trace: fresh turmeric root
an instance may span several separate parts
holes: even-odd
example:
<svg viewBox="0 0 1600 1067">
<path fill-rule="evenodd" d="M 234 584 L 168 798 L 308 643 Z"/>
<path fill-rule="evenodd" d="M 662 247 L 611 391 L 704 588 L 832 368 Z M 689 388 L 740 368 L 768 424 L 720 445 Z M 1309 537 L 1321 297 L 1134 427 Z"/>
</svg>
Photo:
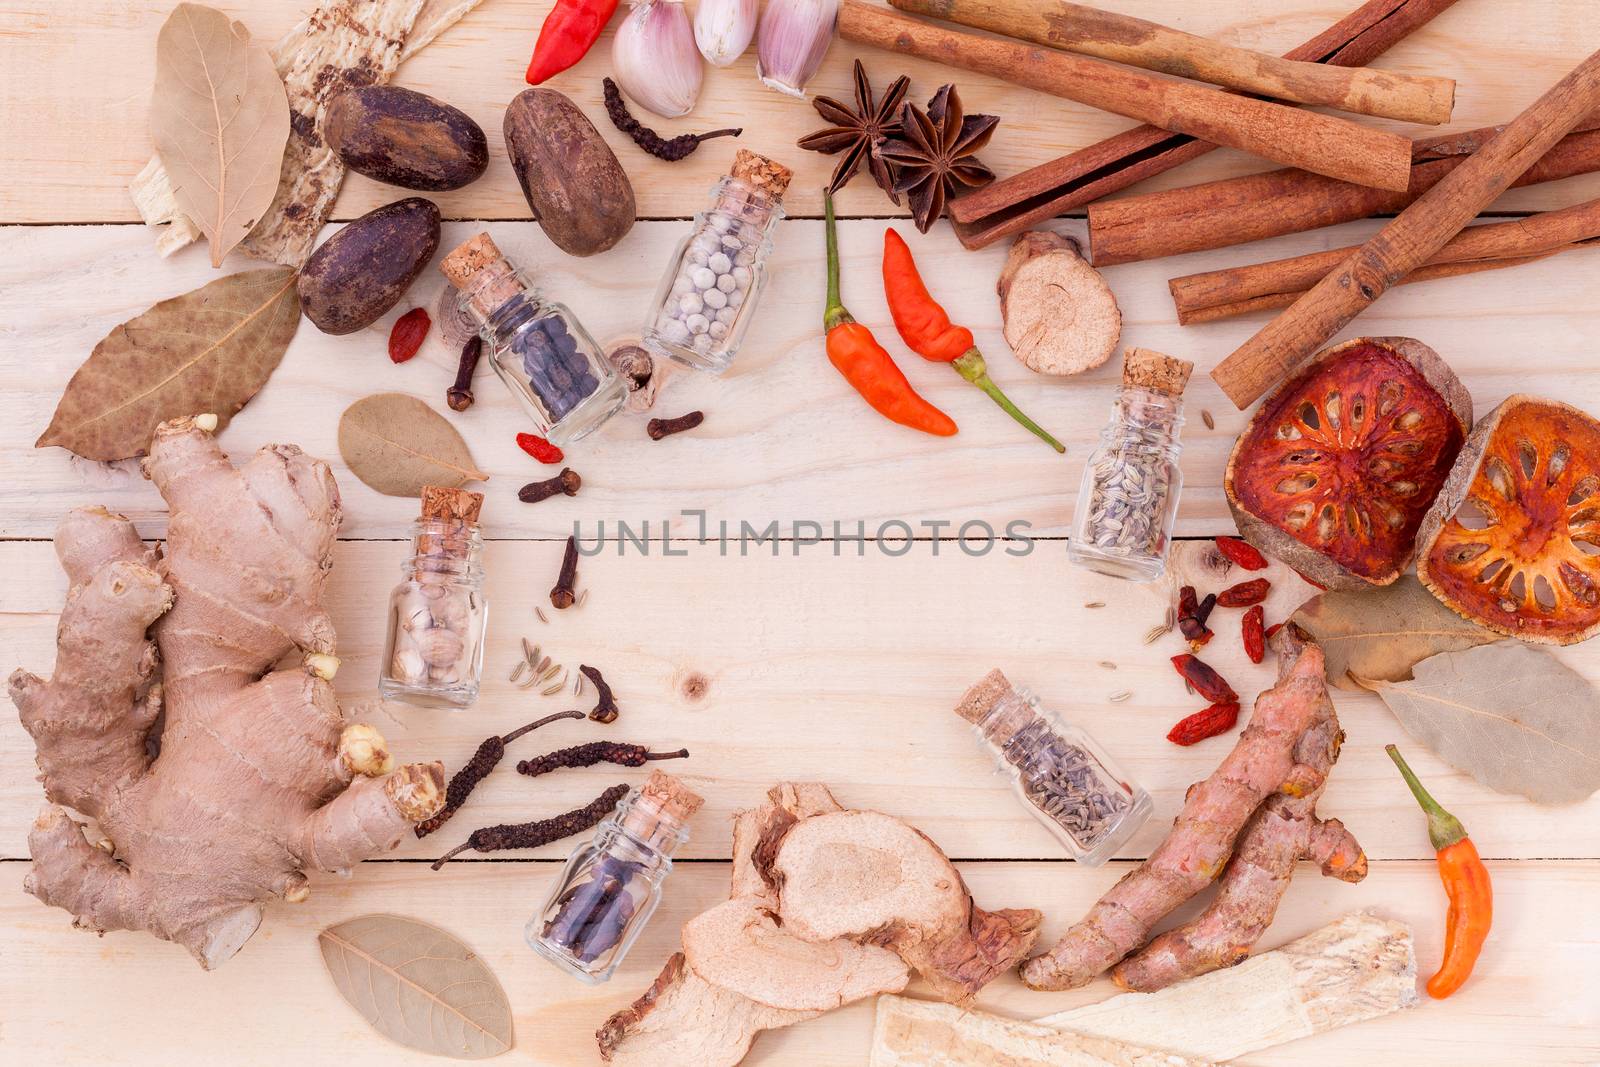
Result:
<svg viewBox="0 0 1600 1067">
<path fill-rule="evenodd" d="M 432 815 L 445 801 L 440 763 L 395 768 L 381 736 L 370 725 L 346 725 L 329 680 L 337 667 L 334 629 L 321 603 L 341 511 L 337 488 L 327 466 L 291 446 L 267 446 L 236 471 L 212 438 L 213 417 L 175 419 L 159 427 L 144 467 L 171 509 L 165 555 L 143 544 L 131 522 L 100 507 L 73 511 L 59 528 L 55 547 L 71 586 L 60 622 L 55 675 L 48 681 L 18 669 L 8 685 L 24 726 L 34 739 L 48 806 L 28 837 L 33 866 L 24 887 L 42 901 L 73 912 L 77 925 L 96 931 L 138 929 L 184 945 L 207 970 L 232 957 L 258 928 L 266 899 L 305 900 L 308 869 L 338 871 L 395 846 L 413 824 Z M 62 806 L 93 818 L 104 840 L 95 846 Z M 298 648 L 305 665 L 271 671 L 283 656 Z M 149 754 L 153 728 L 164 711 L 158 758 Z"/>
<path fill-rule="evenodd" d="M 1359 844 L 1337 819 L 1319 821 L 1314 812 L 1344 737 L 1332 702 L 1324 687 L 1316 704 L 1311 724 L 1294 745 L 1295 765 L 1281 788 L 1258 808 L 1241 832 L 1213 903 L 1197 919 L 1162 934 L 1113 969 L 1112 980 L 1125 989 L 1151 993 L 1181 980 L 1241 962 L 1270 925 L 1299 860 L 1305 859 L 1320 863 L 1324 875 L 1355 883 L 1365 877 L 1368 862 Z M 1307 643 L 1302 633 L 1291 624 L 1278 637 L 1280 680 L 1292 671 Z"/>
<path fill-rule="evenodd" d="M 1297 745 L 1326 702 L 1323 654 L 1315 644 L 1306 644 L 1297 651 L 1275 687 L 1257 698 L 1250 723 L 1231 752 L 1209 778 L 1191 788 L 1172 830 L 1146 862 L 1118 882 L 1048 952 L 1028 960 L 1020 970 L 1025 984 L 1036 989 L 1054 990 L 1081 987 L 1146 943 L 1157 921 L 1203 890 L 1223 872 L 1242 828 L 1269 795 L 1277 791 L 1295 769 Z"/>
</svg>

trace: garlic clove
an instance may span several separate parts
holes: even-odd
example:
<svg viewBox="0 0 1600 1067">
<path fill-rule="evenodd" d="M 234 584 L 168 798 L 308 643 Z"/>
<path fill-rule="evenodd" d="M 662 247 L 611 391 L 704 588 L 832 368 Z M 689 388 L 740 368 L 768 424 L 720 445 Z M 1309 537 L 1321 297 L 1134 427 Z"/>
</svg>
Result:
<svg viewBox="0 0 1600 1067">
<path fill-rule="evenodd" d="M 763 84 L 794 96 L 804 97 L 806 84 L 819 68 L 831 42 L 838 13 L 838 0 L 770 0 L 759 24 L 757 43 L 758 58 L 757 73 Z"/>
<path fill-rule="evenodd" d="M 701 53 L 710 64 L 720 67 L 729 65 L 745 52 L 754 37 L 757 23 L 758 0 L 701 0 L 694 21 L 695 40 Z"/>
<path fill-rule="evenodd" d="M 703 67 L 693 28 L 681 0 L 643 0 L 636 3 L 617 31 L 613 42 L 612 57 L 615 79 L 624 93 L 641 107 L 663 117 L 672 118 L 687 114 L 695 105 L 703 78 Z"/>
</svg>

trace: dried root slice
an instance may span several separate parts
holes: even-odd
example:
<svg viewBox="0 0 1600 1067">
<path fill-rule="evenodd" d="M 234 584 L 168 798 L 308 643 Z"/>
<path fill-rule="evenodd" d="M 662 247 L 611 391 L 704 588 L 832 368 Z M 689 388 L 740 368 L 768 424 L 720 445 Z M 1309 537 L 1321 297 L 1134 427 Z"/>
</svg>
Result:
<svg viewBox="0 0 1600 1067">
<path fill-rule="evenodd" d="M 1001 304 L 1005 338 L 1022 364 L 1041 374 L 1076 375 L 1104 364 L 1119 343 L 1122 319 L 1116 300 L 1100 274 L 1083 257 L 1075 241 L 1054 232 L 1037 231 L 1018 235 L 996 286 Z"/>
<path fill-rule="evenodd" d="M 781 887 L 779 917 L 786 929 L 806 941 L 827 942 L 839 938 L 866 939 L 893 950 L 927 979 L 942 999 L 967 1001 L 992 979 L 1012 968 L 1029 952 L 1037 936 L 1041 913 L 1030 908 L 988 912 L 976 907 L 959 873 L 931 839 L 899 820 L 877 812 L 851 810 L 804 819 L 786 830 L 772 864 L 774 881 Z"/>
<path fill-rule="evenodd" d="M 1418 577 L 1442 602 L 1462 616 L 1502 634 L 1540 643 L 1571 644 L 1594 636 L 1600 625 L 1600 422 L 1574 407 L 1550 400 L 1514 394 L 1488 415 L 1474 430 L 1421 528 Z"/>
<path fill-rule="evenodd" d="M 1411 563 L 1421 522 L 1454 463 L 1473 420 L 1470 397 L 1456 376 L 1433 349 L 1411 338 L 1357 338 L 1324 351 L 1262 403 L 1236 444 L 1225 474 L 1225 492 L 1242 535 L 1259 549 L 1328 589 L 1359 589 L 1394 582 Z"/>
<path fill-rule="evenodd" d="M 771 866 L 775 850 L 788 828 L 801 819 L 844 810 L 824 784 L 818 783 L 786 783 L 771 788 L 766 803 L 757 808 L 737 812 L 734 818 L 730 898 L 747 897 L 758 900 L 770 909 L 777 907 L 777 888 L 774 883 Z"/>
</svg>

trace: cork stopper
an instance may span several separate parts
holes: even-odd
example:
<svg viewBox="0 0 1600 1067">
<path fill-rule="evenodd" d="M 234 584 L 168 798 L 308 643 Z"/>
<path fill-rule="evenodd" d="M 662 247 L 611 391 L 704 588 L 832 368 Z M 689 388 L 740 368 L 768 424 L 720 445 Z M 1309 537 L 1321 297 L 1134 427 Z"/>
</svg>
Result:
<svg viewBox="0 0 1600 1067">
<path fill-rule="evenodd" d="M 993 669 L 968 690 L 955 710 L 959 716 L 973 723 L 980 723 L 1003 698 L 1013 692 L 1012 685 L 999 669 Z"/>
<path fill-rule="evenodd" d="M 1181 396 L 1194 368 L 1191 362 L 1143 348 L 1130 348 L 1125 351 L 1122 381 L 1124 386 L 1142 388 L 1172 396 Z"/>
<path fill-rule="evenodd" d="M 999 669 L 993 669 L 968 690 L 955 710 L 960 717 L 980 727 L 985 735 L 997 743 L 1002 743 L 1037 717 L 1027 702 L 1021 699 L 1013 686 Z"/>
<path fill-rule="evenodd" d="M 481 493 L 456 488 L 437 486 L 424 486 L 421 496 L 421 517 L 425 520 L 456 520 L 474 524 L 478 522 L 484 497 Z"/>
<path fill-rule="evenodd" d="M 731 176 L 749 184 L 775 201 L 781 200 L 794 173 L 788 168 L 768 158 L 745 149 L 738 149 L 735 156 Z"/>
<path fill-rule="evenodd" d="M 482 232 L 452 250 L 441 262 L 440 269 L 454 287 L 464 294 L 467 310 L 481 322 L 487 321 L 502 304 L 525 291 L 511 263 L 503 255 L 487 232 Z"/>
<path fill-rule="evenodd" d="M 440 264 L 440 268 L 452 285 L 459 289 L 466 289 L 478 271 L 507 262 L 488 232 L 481 232 L 451 251 Z"/>
</svg>

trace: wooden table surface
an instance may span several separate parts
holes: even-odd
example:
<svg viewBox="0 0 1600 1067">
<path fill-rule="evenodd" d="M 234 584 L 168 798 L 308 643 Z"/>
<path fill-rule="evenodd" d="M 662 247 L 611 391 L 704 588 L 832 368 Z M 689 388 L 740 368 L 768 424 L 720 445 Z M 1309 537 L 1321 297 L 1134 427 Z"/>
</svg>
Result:
<svg viewBox="0 0 1600 1067">
<path fill-rule="evenodd" d="M 344 664 L 337 681 L 347 713 L 377 723 L 402 759 L 439 758 L 454 769 L 483 738 L 560 707 L 505 683 L 524 635 L 566 663 L 599 662 L 614 680 L 625 715 L 607 736 L 693 751 L 677 769 L 709 798 L 655 920 L 612 982 L 591 990 L 557 973 L 527 950 L 521 932 L 573 843 L 430 871 L 426 862 L 478 825 L 561 811 L 638 772 L 597 768 L 526 782 L 501 770 L 446 830 L 340 878 L 315 877 L 309 903 L 271 906 L 262 929 L 233 962 L 207 975 L 179 948 L 134 933 L 92 937 L 22 892 L 28 826 L 41 805 L 30 741 L 9 711 L 0 718 L 0 1058 L 9 1063 L 422 1063 L 376 1036 L 334 994 L 313 941 L 322 926 L 374 910 L 415 915 L 452 929 L 494 965 L 516 1009 L 517 1059 L 547 1065 L 593 1063 L 592 1029 L 641 991 L 675 945 L 680 922 L 726 895 L 729 816 L 782 779 L 827 781 L 846 805 L 883 809 L 917 824 L 957 860 L 981 905 L 1042 907 L 1047 943 L 1161 838 L 1188 784 L 1210 772 L 1227 744 L 1174 748 L 1162 735 L 1193 703 L 1165 662 L 1179 642 L 1141 643 L 1164 609 L 1164 591 L 1102 580 L 1067 565 L 1064 542 L 1082 463 L 1107 415 L 1116 369 L 1045 381 L 1006 355 L 993 288 L 1004 248 L 964 253 L 944 224 L 912 242 L 927 277 L 957 319 L 973 325 L 999 384 L 1069 445 L 1061 459 L 1024 434 L 955 376 L 901 357 L 914 384 L 962 424 L 953 440 L 916 436 L 870 414 L 824 361 L 819 330 L 823 265 L 818 191 L 833 162 L 792 146 L 819 123 L 810 107 L 759 87 L 750 56 L 709 74 L 693 120 L 659 124 L 669 133 L 743 123 L 742 143 L 797 168 L 761 314 L 736 367 L 722 379 L 680 376 L 661 407 L 708 412 L 700 431 L 651 444 L 638 418 L 620 418 L 568 453 L 586 481 L 580 497 L 520 506 L 513 490 L 541 472 L 512 443 L 523 422 L 507 393 L 485 379 L 470 412 L 450 415 L 487 472 L 491 634 L 484 694 L 474 709 L 454 714 L 378 702 L 375 686 L 384 607 L 416 503 L 374 494 L 343 468 L 334 437 L 341 409 L 371 390 L 409 391 L 439 408 L 455 359 L 435 334 L 410 364 L 391 366 L 383 344 L 395 313 L 433 300 L 444 282 L 430 270 L 394 314 L 354 337 L 328 338 L 304 323 L 273 379 L 221 438 L 237 458 L 270 441 L 293 441 L 333 463 L 347 511 L 330 593 Z M 214 275 L 197 248 L 160 260 L 125 191 L 151 150 L 145 123 L 155 38 L 169 0 L 9 0 L 0 7 L 5 144 L 0 164 L 0 530 L 0 631 L 9 662 L 47 673 L 64 585 L 48 538 L 68 507 L 99 502 L 132 516 L 151 539 L 164 534 L 164 508 L 131 462 L 108 467 L 33 446 L 71 373 L 111 326 Z M 1470 985 L 1453 999 L 1250 1056 L 1250 1064 L 1600 1063 L 1600 798 L 1556 809 L 1493 793 L 1410 743 L 1411 763 L 1470 828 L 1496 876 L 1496 929 Z M 489 132 L 493 161 L 482 181 L 436 198 L 446 217 L 444 249 L 485 226 L 605 341 L 635 331 L 666 256 L 733 152 L 725 140 L 674 166 L 647 159 L 603 121 L 598 80 L 608 69 L 609 33 L 587 61 L 555 80 L 600 126 L 633 176 L 642 219 L 614 251 L 581 261 L 560 255 L 532 223 L 501 148 L 500 109 L 515 94 L 546 0 L 490 0 L 400 70 L 396 81 L 461 105 Z M 1483 413 L 1514 390 L 1546 394 L 1599 413 L 1600 257 L 1580 252 L 1518 269 L 1402 288 L 1386 297 L 1349 332 L 1419 336 L 1452 362 Z M 1152 793 L 1157 813 L 1117 861 L 1097 870 L 1076 866 L 1023 810 L 951 709 L 965 686 L 996 665 L 1095 734 Z M 1444 905 L 1421 818 L 1381 749 L 1405 733 L 1375 697 L 1336 694 L 1348 741 L 1321 808 L 1357 832 L 1373 861 L 1368 879 L 1354 888 L 1301 871 L 1261 948 L 1277 945 L 1362 906 L 1412 922 L 1424 971 L 1439 957 Z M 1506 121 L 1599 43 L 1593 0 L 1463 0 L 1376 65 L 1460 80 L 1453 129 Z M 1125 313 L 1124 341 L 1194 358 L 1179 533 L 1195 539 L 1233 530 L 1219 489 L 1225 456 L 1244 421 L 1203 373 L 1263 322 L 1262 317 L 1180 330 L 1164 290 L 1169 275 L 1353 243 L 1377 225 L 1358 223 L 1254 246 L 1105 271 Z M 1125 120 L 962 73 L 966 106 L 1004 118 L 985 160 L 1004 175 L 1128 126 Z M 1278 52 L 1344 14 L 1354 0 L 1106 0 L 1105 7 Z M 846 302 L 859 318 L 892 337 L 875 270 L 888 203 L 861 178 L 840 197 Z M 862 1065 L 867 1057 L 870 1004 L 759 1038 L 748 1064 Z M 573 524 L 609 544 L 580 568 L 587 603 L 542 625 L 534 616 Z M 983 992 L 979 1006 L 1026 1019 L 1104 998 L 1108 982 L 1067 994 L 1031 994 L 1009 975 Z M 1031 552 L 967 555 L 948 537 L 965 522 L 1026 523 Z M 1516 190 L 1495 206 L 1500 213 L 1552 208 L 1600 194 L 1600 176 Z M 217 3 L 271 42 L 301 14 L 308 0 Z M 1164 188 L 1262 167 L 1241 153 L 1221 151 L 1148 184 Z M 696 513 L 777 536 L 744 551 L 695 542 Z M 923 98 L 945 78 L 939 67 L 859 50 L 877 82 L 905 69 Z M 1269 683 L 1225 635 L 1213 660 L 1246 693 Z M 344 221 L 397 194 L 351 175 L 335 212 Z M 845 97 L 853 48 L 836 44 L 812 89 Z M 1282 618 L 1312 590 L 1276 567 L 1268 618 Z M 528 751 L 590 739 L 592 723 L 548 728 Z M 1557 653 L 1600 683 L 1600 642 Z M 619 542 L 617 523 L 649 528 L 649 553 Z"/>
</svg>

